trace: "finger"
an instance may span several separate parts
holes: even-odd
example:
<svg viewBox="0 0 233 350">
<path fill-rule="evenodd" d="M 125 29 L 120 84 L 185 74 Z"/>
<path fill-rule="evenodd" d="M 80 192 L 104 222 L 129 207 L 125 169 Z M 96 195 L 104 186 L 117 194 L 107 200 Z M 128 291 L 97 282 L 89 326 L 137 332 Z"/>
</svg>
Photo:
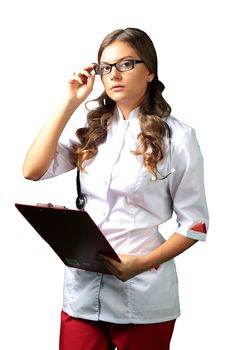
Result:
<svg viewBox="0 0 233 350">
<path fill-rule="evenodd" d="M 81 85 L 86 85 L 91 77 L 94 77 L 91 75 L 88 76 L 81 74 L 78 75 L 78 74 L 74 72 L 72 77 L 71 80 L 71 81 L 76 82 L 77 82 Z"/>
<path fill-rule="evenodd" d="M 100 254 L 98 255 L 102 261 L 107 263 L 111 265 L 112 266 L 116 267 L 116 263 L 117 263 L 115 260 L 110 258 L 110 257 Z"/>
<path fill-rule="evenodd" d="M 74 73 L 74 75 L 86 75 L 84 76 L 89 77 L 94 68 L 97 64 L 96 63 L 92 63 L 86 66 L 81 69 L 77 69 Z"/>
<path fill-rule="evenodd" d="M 89 83 L 91 87 L 92 84 L 93 85 L 95 78 L 95 74 L 88 74 L 90 75 L 84 74 L 86 75 L 79 73 L 81 74 L 78 74 L 74 72 L 73 74 L 73 78 L 71 79 L 78 81 L 81 85 L 85 84 L 85 85 Z"/>
<path fill-rule="evenodd" d="M 117 268 L 114 263 L 115 261 L 112 259 L 103 255 L 99 254 L 98 256 L 100 260 L 109 271 L 113 274 L 117 276 L 119 274 L 119 270 Z"/>
<path fill-rule="evenodd" d="M 85 68 L 90 74 L 92 72 L 94 68 L 97 64 L 98 63 L 92 63 Z"/>
<path fill-rule="evenodd" d="M 85 79 L 82 79 L 79 77 L 73 74 L 73 75 L 70 80 L 71 84 L 72 82 L 76 83 L 80 83 L 78 84 L 83 85 L 85 83 L 84 80 Z"/>
<path fill-rule="evenodd" d="M 108 272 L 112 272 L 110 273 L 117 277 L 119 276 L 119 274 L 117 270 L 111 265 L 105 262 L 103 262 L 103 265 L 110 271 Z"/>
<path fill-rule="evenodd" d="M 79 75 L 75 73 L 73 73 L 72 81 L 73 79 L 73 81 L 77 81 L 78 83 L 82 85 L 87 83 L 88 77 L 84 75 L 79 74 Z"/>
<path fill-rule="evenodd" d="M 78 77 L 83 76 L 89 77 L 90 76 L 90 72 L 89 74 L 88 70 L 84 69 L 80 69 L 73 72 L 74 76 L 80 76 Z"/>
<path fill-rule="evenodd" d="M 92 87 L 94 83 L 95 79 L 95 74 L 91 74 L 87 79 L 87 85 L 88 87 Z"/>
</svg>

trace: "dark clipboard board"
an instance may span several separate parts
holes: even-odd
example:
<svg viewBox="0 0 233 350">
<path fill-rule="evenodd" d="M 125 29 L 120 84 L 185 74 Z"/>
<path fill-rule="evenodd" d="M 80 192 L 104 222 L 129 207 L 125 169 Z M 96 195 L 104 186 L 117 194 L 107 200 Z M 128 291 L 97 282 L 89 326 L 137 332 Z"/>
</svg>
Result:
<svg viewBox="0 0 233 350">
<path fill-rule="evenodd" d="M 110 244 L 104 236 L 98 227 L 85 210 L 73 210 L 64 207 L 40 204 L 36 205 L 29 205 L 16 203 L 15 206 L 24 217 L 38 233 L 49 245 L 60 258 L 66 266 L 83 270 L 110 274 L 106 267 L 100 262 L 97 256 L 99 252 L 108 256 L 117 261 L 121 261 L 118 256 Z"/>
</svg>

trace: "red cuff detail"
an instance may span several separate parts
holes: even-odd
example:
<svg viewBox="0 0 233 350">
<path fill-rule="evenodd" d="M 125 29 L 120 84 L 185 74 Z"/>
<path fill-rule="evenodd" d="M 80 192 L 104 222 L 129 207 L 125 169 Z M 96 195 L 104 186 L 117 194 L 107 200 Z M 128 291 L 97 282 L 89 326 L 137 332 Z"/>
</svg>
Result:
<svg viewBox="0 0 233 350">
<path fill-rule="evenodd" d="M 190 228 L 190 230 L 204 233 L 206 234 L 207 232 L 206 225 L 203 223 L 198 223 L 196 224 Z"/>
</svg>

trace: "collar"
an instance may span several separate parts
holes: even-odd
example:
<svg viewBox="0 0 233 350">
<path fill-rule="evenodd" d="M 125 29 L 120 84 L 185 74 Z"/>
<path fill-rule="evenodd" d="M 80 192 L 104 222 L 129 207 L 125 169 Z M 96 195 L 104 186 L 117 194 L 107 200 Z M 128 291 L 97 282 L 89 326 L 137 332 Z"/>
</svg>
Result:
<svg viewBox="0 0 233 350">
<path fill-rule="evenodd" d="M 117 106 L 119 105 L 116 105 L 115 114 L 118 121 L 123 121 L 127 122 L 129 120 L 136 119 L 138 118 L 139 110 L 140 107 L 137 107 L 130 112 L 129 117 L 126 121 L 126 118 L 125 120 L 122 113 L 119 107 Z"/>
</svg>

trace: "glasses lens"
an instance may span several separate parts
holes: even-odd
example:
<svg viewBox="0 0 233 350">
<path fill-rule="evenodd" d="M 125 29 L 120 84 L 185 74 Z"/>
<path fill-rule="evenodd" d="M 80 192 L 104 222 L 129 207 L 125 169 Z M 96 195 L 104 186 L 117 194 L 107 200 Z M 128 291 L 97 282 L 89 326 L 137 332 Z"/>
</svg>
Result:
<svg viewBox="0 0 233 350">
<path fill-rule="evenodd" d="M 98 67 L 98 74 L 102 75 L 106 75 L 106 74 L 110 73 L 111 69 L 111 65 L 105 64 L 100 64 Z"/>
<path fill-rule="evenodd" d="M 126 71 L 133 69 L 134 65 L 133 66 L 133 61 L 131 60 L 125 60 L 118 62 L 116 65 L 118 70 L 123 72 Z"/>
</svg>

